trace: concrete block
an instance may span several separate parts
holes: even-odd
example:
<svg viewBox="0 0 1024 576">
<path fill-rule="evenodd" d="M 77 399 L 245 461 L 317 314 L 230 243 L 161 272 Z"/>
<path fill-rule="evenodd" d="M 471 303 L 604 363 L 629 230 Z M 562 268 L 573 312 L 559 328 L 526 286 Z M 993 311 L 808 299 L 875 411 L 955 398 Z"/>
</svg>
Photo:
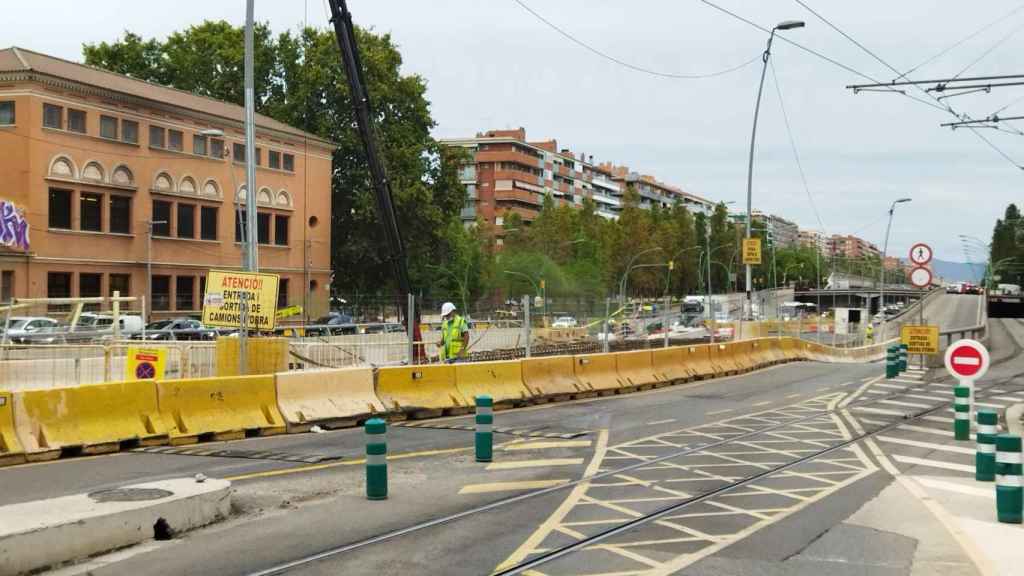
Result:
<svg viewBox="0 0 1024 576">
<path fill-rule="evenodd" d="M 153 482 L 94 492 L 10 505 L 0 507 L 0 575 L 18 575 L 140 543 L 153 538 L 158 521 L 162 518 L 172 534 L 188 531 L 227 517 L 230 512 L 231 483 L 224 480 L 208 479 L 201 483 L 191 478 Z"/>
</svg>

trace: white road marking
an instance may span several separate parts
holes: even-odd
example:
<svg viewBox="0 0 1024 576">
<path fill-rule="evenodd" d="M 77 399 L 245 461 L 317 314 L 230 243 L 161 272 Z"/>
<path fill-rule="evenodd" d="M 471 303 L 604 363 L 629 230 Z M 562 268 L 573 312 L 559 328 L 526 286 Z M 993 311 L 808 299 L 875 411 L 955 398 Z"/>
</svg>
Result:
<svg viewBox="0 0 1024 576">
<path fill-rule="evenodd" d="M 756 403 L 752 405 L 752 407 L 756 407 L 761 406 L 768 405 L 772 403 L 771 401 L 764 401 L 762 402 Z"/>
<path fill-rule="evenodd" d="M 542 467 L 565 466 L 583 464 L 583 458 L 561 458 L 559 459 L 543 459 L 516 461 L 495 462 L 488 465 L 485 470 L 503 470 Z"/>
<path fill-rule="evenodd" d="M 671 423 L 676 421 L 676 419 L 672 418 L 668 419 L 656 421 L 654 421 L 646 424 L 650 426 L 657 425 Z"/>
<path fill-rule="evenodd" d="M 926 477 L 915 477 L 916 481 L 920 484 L 927 487 L 935 489 L 975 496 L 991 499 L 995 499 L 995 491 L 992 487 L 987 489 Z"/>
<path fill-rule="evenodd" d="M 723 409 L 725 410 L 721 410 L 709 412 L 706 414 L 709 416 L 727 413 L 732 411 L 735 409 Z"/>
<path fill-rule="evenodd" d="M 573 448 L 588 447 L 592 444 L 590 440 L 568 440 L 564 441 L 545 441 L 527 442 L 516 444 L 510 444 L 503 449 L 507 450 L 527 450 L 540 449 L 563 448 Z"/>
<path fill-rule="evenodd" d="M 976 449 L 957 446 L 947 445 L 899 438 L 888 436 L 878 436 L 879 440 L 884 442 L 934 450 L 960 454 L 975 455 Z"/>
<path fill-rule="evenodd" d="M 891 457 L 898 462 L 906 464 L 931 467 L 954 471 L 970 473 L 973 474 L 975 471 L 975 467 L 970 465 L 957 464 L 948 462 L 912 457 L 895 454 Z"/>
<path fill-rule="evenodd" d="M 925 404 L 916 403 L 899 401 L 895 400 L 879 400 L 879 403 L 884 404 L 898 406 L 903 406 L 913 408 L 917 408 L 924 409 L 933 407 L 933 406 Z"/>
<path fill-rule="evenodd" d="M 564 484 L 570 481 L 569 479 L 558 479 L 556 480 L 542 480 L 511 482 L 499 482 L 479 484 L 472 484 L 464 486 L 460 489 L 459 494 L 474 494 L 507 491 L 538 489 Z"/>
</svg>

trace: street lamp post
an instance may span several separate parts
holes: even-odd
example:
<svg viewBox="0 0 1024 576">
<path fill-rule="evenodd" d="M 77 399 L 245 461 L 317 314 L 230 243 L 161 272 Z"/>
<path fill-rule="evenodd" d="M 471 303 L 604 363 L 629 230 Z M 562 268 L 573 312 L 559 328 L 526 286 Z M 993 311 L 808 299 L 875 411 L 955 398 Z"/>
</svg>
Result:
<svg viewBox="0 0 1024 576">
<path fill-rule="evenodd" d="M 885 278 L 884 274 L 885 268 L 885 262 L 890 231 L 896 205 L 900 203 L 910 202 L 912 199 L 908 197 L 904 197 L 893 201 L 888 212 L 889 216 L 886 231 L 881 259 L 880 274 L 880 289 L 879 311 L 881 314 L 881 322 L 880 341 L 886 341 L 886 327 L 887 317 L 885 313 L 884 302 Z"/>
<path fill-rule="evenodd" d="M 794 20 L 789 20 L 778 23 L 771 31 L 766 48 L 762 55 L 763 65 L 755 107 L 748 163 L 747 188 L 746 239 L 751 238 L 752 225 L 752 175 L 757 128 L 761 98 L 772 43 L 776 32 L 790 30 L 805 27 L 805 22 Z M 750 264 L 745 264 L 746 287 L 746 314 L 752 313 L 752 269 Z"/>
<path fill-rule="evenodd" d="M 633 256 L 628 263 L 624 273 L 620 281 L 620 308 L 625 308 L 625 292 L 627 279 L 630 271 L 635 261 L 640 257 L 646 254 L 662 250 L 662 247 L 654 247 L 640 252 Z"/>
</svg>

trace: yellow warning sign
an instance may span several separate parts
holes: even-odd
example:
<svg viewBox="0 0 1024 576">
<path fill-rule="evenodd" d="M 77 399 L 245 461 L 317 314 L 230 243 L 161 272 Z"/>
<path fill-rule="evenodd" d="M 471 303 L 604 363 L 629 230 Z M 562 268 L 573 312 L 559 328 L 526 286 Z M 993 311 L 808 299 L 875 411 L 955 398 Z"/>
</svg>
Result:
<svg viewBox="0 0 1024 576">
<path fill-rule="evenodd" d="M 913 354 L 937 355 L 939 351 L 939 329 L 937 325 L 904 325 L 901 330 L 901 343 L 908 345 L 907 354 Z"/>
<path fill-rule="evenodd" d="M 146 348 L 128 347 L 125 365 L 125 374 L 126 380 L 139 380 L 164 379 L 165 371 L 167 351 L 165 348 Z"/>
<path fill-rule="evenodd" d="M 744 238 L 742 246 L 742 250 L 743 264 L 748 265 L 759 265 L 762 263 L 761 248 L 761 238 Z"/>
<path fill-rule="evenodd" d="M 275 329 L 279 276 L 275 274 L 267 274 L 210 270 L 207 277 L 203 306 L 202 323 L 210 326 L 240 328 L 242 322 L 243 302 L 247 303 L 246 325 L 249 329 L 261 331 L 271 331 Z"/>
<path fill-rule="evenodd" d="M 276 312 L 276 315 L 278 319 L 285 318 L 303 314 L 303 307 L 300 305 L 294 305 L 283 308 L 279 308 Z"/>
</svg>

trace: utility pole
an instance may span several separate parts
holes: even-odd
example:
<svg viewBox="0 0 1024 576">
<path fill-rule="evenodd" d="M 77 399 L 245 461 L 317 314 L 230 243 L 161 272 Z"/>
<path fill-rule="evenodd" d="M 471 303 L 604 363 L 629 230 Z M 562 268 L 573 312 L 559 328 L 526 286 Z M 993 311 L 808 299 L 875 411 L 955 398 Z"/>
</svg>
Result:
<svg viewBox="0 0 1024 576">
<path fill-rule="evenodd" d="M 258 235 L 256 169 L 254 72 L 254 0 L 246 0 L 246 22 L 244 34 L 244 79 L 246 162 L 246 225 L 244 270 L 251 273 L 258 272 Z M 239 375 L 248 374 L 247 350 L 249 301 L 247 293 L 243 293 L 240 312 L 239 351 Z"/>
</svg>

